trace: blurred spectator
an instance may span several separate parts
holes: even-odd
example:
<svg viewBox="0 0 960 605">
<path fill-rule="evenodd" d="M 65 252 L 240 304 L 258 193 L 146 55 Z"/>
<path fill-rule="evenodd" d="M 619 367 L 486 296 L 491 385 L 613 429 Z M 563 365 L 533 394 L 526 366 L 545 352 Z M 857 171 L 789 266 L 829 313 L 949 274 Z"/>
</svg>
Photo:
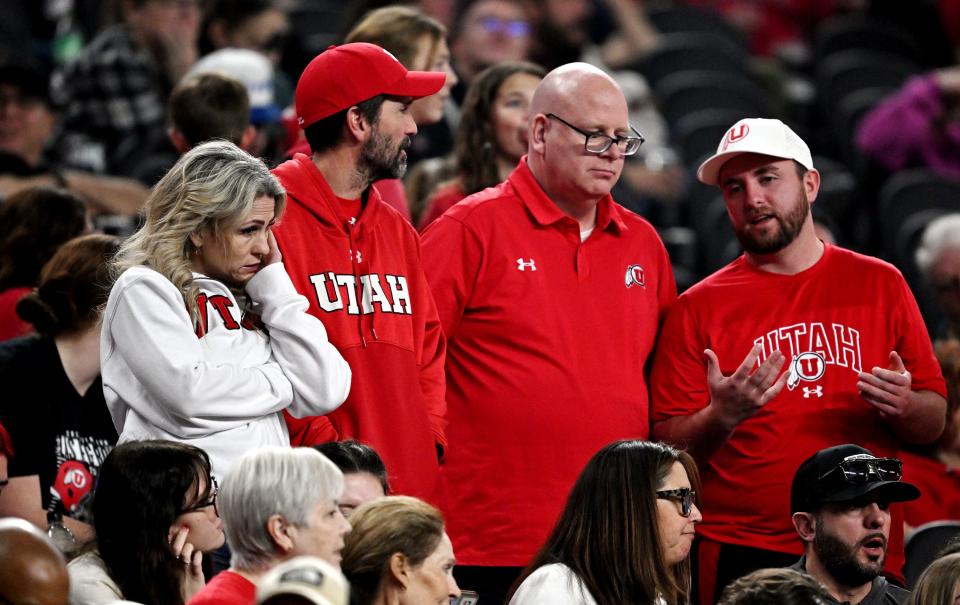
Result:
<svg viewBox="0 0 960 605">
<path fill-rule="evenodd" d="M 937 337 L 960 338 L 960 213 L 953 213 L 938 218 L 930 222 L 925 229 L 915 255 L 917 266 L 934 293 L 941 309 L 945 313 L 946 325 L 932 327 Z"/>
<path fill-rule="evenodd" d="M 346 37 L 345 42 L 366 42 L 380 46 L 395 56 L 408 70 L 444 72 L 446 76 L 443 86 L 436 94 L 416 99 L 411 105 L 409 111 L 421 133 L 413 139 L 407 151 L 408 165 L 413 166 L 422 159 L 442 156 L 449 152 L 452 146 L 452 129 L 443 121 L 445 105 L 453 87 L 459 81 L 450 64 L 450 53 L 446 40 L 447 31 L 443 25 L 412 7 L 404 6 L 390 6 L 371 11 L 360 21 Z M 407 219 L 412 220 L 409 205 L 399 180 L 378 181 L 375 186 L 388 203 L 399 210 Z M 423 128 L 430 125 L 439 125 L 428 133 Z M 399 201 L 402 196 L 402 208 Z"/>
<path fill-rule="evenodd" d="M 596 42 L 590 38 L 590 26 L 596 10 L 592 0 L 525 0 L 527 14 L 534 26 L 534 40 L 530 58 L 548 69 L 570 62 L 583 60 L 598 66 L 615 70 L 627 67 L 655 44 L 658 36 L 657 32 L 647 18 L 642 5 L 631 0 L 603 0 L 603 6 L 612 21 L 605 30 L 605 38 Z"/>
<path fill-rule="evenodd" d="M 453 160 L 456 167 L 457 178 L 443 184 L 429 197 L 417 224 L 421 231 L 454 204 L 465 197 L 506 180 L 527 151 L 529 110 L 534 91 L 545 73 L 541 67 L 528 63 L 505 62 L 486 69 L 472 83 L 466 97 L 456 137 Z"/>
<path fill-rule="evenodd" d="M 349 518 L 355 509 L 366 502 L 386 496 L 389 492 L 388 475 L 384 463 L 376 451 L 371 447 L 354 440 L 333 441 L 313 446 L 316 450 L 323 454 L 335 464 L 344 475 L 344 490 L 339 502 L 339 507 L 344 516 Z"/>
<path fill-rule="evenodd" d="M 232 554 L 230 569 L 220 573 L 190 601 L 190 605 L 227 605 L 252 604 L 255 600 L 256 584 L 272 567 L 286 560 L 305 555 L 318 557 L 339 570 L 344 538 L 351 526 L 338 510 L 337 503 L 343 488 L 342 475 L 333 463 L 313 449 L 267 446 L 248 452 L 236 460 L 224 481 L 218 505 L 224 521 Z"/>
<path fill-rule="evenodd" d="M 820 177 L 806 143 L 782 121 L 749 117 L 734 124 L 722 137 L 716 153 L 698 167 L 699 181 L 719 188 L 743 255 L 682 294 L 669 313 L 659 337 L 651 378 L 653 434 L 660 439 L 688 446 L 701 465 L 705 501 L 712 507 L 700 530 L 703 536 L 698 545 L 700 601 L 713 602 L 728 583 L 757 569 L 788 564 L 799 552 L 795 531 L 786 515 L 789 475 L 812 453 L 840 442 L 860 442 L 882 456 L 895 456 L 901 442 L 922 443 L 934 440 L 944 427 L 945 387 L 917 305 L 902 275 L 891 264 L 825 243 L 816 237 L 810 208 L 820 192 Z M 898 576 L 903 562 L 902 509 L 895 505 L 886 570 Z"/>
<path fill-rule="evenodd" d="M 343 572 L 351 584 L 351 604 L 356 605 L 374 605 L 380 603 L 447 603 L 461 595 L 452 573 L 455 562 L 452 544 L 444 529 L 444 521 L 439 511 L 423 501 L 406 496 L 391 496 L 367 503 L 356 510 L 351 519 L 354 528 L 347 537 L 343 552 Z"/>
<path fill-rule="evenodd" d="M 173 91 L 170 101 L 171 126 L 169 134 L 174 146 L 181 155 L 203 142 L 217 139 L 229 141 L 247 152 L 256 133 L 250 122 L 250 100 L 247 89 L 234 77 L 218 72 L 199 72 L 185 77 Z"/>
<path fill-rule="evenodd" d="M 610 192 L 620 176 L 626 157 L 637 153 L 643 141 L 629 123 L 626 99 L 612 77 L 587 63 L 573 63 L 549 72 L 537 87 L 529 111 L 529 152 L 504 182 L 457 203 L 423 232 L 423 263 L 448 344 L 446 363 L 448 419 L 452 446 L 442 471 L 449 488 L 446 511 L 461 563 L 458 579 L 497 601 L 542 544 L 583 464 L 603 445 L 620 438 L 649 437 L 647 366 L 663 315 L 676 296 L 672 267 L 662 241 L 650 223 L 618 205 Z M 497 469 L 497 481 L 475 481 L 483 469 Z M 631 388 L 621 388 L 625 376 L 630 376 Z"/>
<path fill-rule="evenodd" d="M 956 605 L 960 600 L 960 552 L 939 557 L 923 573 L 914 589 L 908 604 L 913 605 Z"/>
<path fill-rule="evenodd" d="M 272 68 L 270 74 L 271 98 L 276 98 L 278 106 L 285 107 L 293 101 L 293 83 L 289 75 L 280 70 L 284 50 L 290 35 L 290 26 L 287 15 L 281 8 L 278 0 L 212 0 L 202 27 L 201 48 L 204 55 L 214 51 L 232 48 L 254 51 L 268 59 Z"/>
<path fill-rule="evenodd" d="M 464 100 L 467 88 L 481 71 L 503 62 L 527 61 L 532 40 L 531 33 L 532 27 L 528 19 L 521 0 L 466 0 L 461 3 L 450 37 L 452 56 L 460 81 L 458 101 Z"/>
<path fill-rule="evenodd" d="M 900 90 L 880 103 L 865 115 L 859 125 L 855 142 L 862 152 L 887 170 L 894 171 L 909 167 L 928 167 L 949 177 L 960 179 L 960 66 L 956 65 L 909 79 Z"/>
<path fill-rule="evenodd" d="M 43 268 L 36 290 L 17 303 L 17 314 L 34 325 L 40 335 L 11 340 L 0 345 L 0 377 L 7 386 L 0 410 L 0 418 L 10 434 L 17 455 L 9 464 L 10 483 L 0 496 L 0 514 L 25 518 L 41 528 L 55 527 L 66 541 L 60 545 L 68 552 L 91 539 L 89 499 L 102 462 L 118 438 L 105 404 L 99 365 L 100 313 L 110 289 L 108 259 L 118 250 L 119 240 L 113 236 L 86 235 L 66 243 Z"/>
<path fill-rule="evenodd" d="M 329 48 L 315 58 L 304 71 L 297 86 L 297 109 L 312 155 L 299 154 L 273 171 L 288 192 L 287 214 L 274 230 L 295 287 L 311 300 L 310 313 L 322 318 L 330 339 L 348 360 L 354 377 L 352 390 L 345 404 L 331 414 L 298 420 L 287 415 L 292 444 L 305 445 L 354 438 L 376 447 L 390 471 L 395 492 L 440 499 L 439 461 L 446 446 L 443 360 L 445 343 L 434 303 L 424 276 L 419 240 L 412 226 L 394 210 L 386 207 L 372 182 L 386 178 L 400 178 L 406 172 L 406 149 L 417 128 L 409 112 L 410 100 L 439 92 L 445 77 L 443 73 L 410 71 L 381 47 L 361 42 Z"/>
<path fill-rule="evenodd" d="M 349 584 L 341 572 L 323 560 L 315 557 L 300 556 L 281 563 L 269 571 L 257 585 L 257 605 L 349 605 Z"/>
<path fill-rule="evenodd" d="M 38 186 L 57 186 L 66 188 L 81 196 L 98 212 L 132 214 L 139 210 L 146 198 L 148 191 L 142 184 L 131 179 L 111 177 L 66 168 L 48 152 L 58 152 L 60 145 L 54 134 L 57 112 L 50 98 L 47 74 L 39 67 L 26 64 L 5 64 L 0 67 L 0 197 L 8 197 L 21 190 Z"/>
<path fill-rule="evenodd" d="M 217 480 L 211 473 L 209 458 L 197 447 L 166 441 L 138 441 L 119 445 L 104 459 L 93 500 L 94 521 L 96 529 L 96 549 L 83 554 L 69 564 L 72 605 L 100 605 L 120 599 L 149 604 L 182 605 L 204 586 L 202 566 L 203 554 L 219 548 L 225 541 L 218 509 Z"/>
<path fill-rule="evenodd" d="M 623 440 L 607 445 L 591 458 L 575 483 L 560 517 L 543 547 L 521 576 L 522 580 L 510 599 L 510 605 L 590 605 L 613 603 L 645 603 L 667 605 L 688 604 L 691 575 L 689 558 L 697 525 L 702 519 L 697 503 L 698 474 L 693 458 L 664 444 L 635 440 Z"/>
<path fill-rule="evenodd" d="M 35 527 L 20 519 L 6 518 L 0 520 L 0 600 L 11 605 L 68 605 L 69 581 L 64 557 L 51 542 Z"/>
<path fill-rule="evenodd" d="M 275 74 L 273 65 L 259 53 L 250 50 L 230 48 L 216 51 L 200 59 L 189 72 L 192 75 L 217 72 L 232 77 L 244 84 L 249 100 L 249 114 L 248 121 L 254 134 L 246 146 L 236 143 L 254 156 L 263 158 L 267 161 L 281 159 L 286 149 L 280 149 L 285 142 L 286 132 L 280 124 L 281 116 L 281 104 L 277 102 L 271 83 Z"/>
<path fill-rule="evenodd" d="M 900 453 L 904 464 L 904 478 L 918 486 L 921 491 L 921 497 L 904 505 L 904 518 L 908 531 L 929 522 L 949 520 L 960 521 L 960 421 L 960 340 L 952 338 L 936 342 L 935 350 L 947 385 L 946 425 L 943 432 L 935 442 L 926 446 L 914 446 Z"/>
<path fill-rule="evenodd" d="M 117 278 L 104 312 L 101 356 L 105 397 L 123 441 L 151 437 L 186 442 L 203 448 L 211 457 L 214 472 L 222 477 L 239 454 L 262 445 L 290 445 L 281 410 L 290 409 L 297 417 L 333 412 L 348 396 L 351 373 L 346 361 L 328 340 L 322 322 L 307 313 L 308 302 L 293 289 L 271 229 L 283 212 L 287 200 L 279 183 L 262 162 L 225 141 L 211 141 L 190 149 L 153 189 L 144 226 L 125 242 L 111 264 Z"/>
<path fill-rule="evenodd" d="M 910 594 L 880 575 L 886 559 L 891 528 L 890 503 L 913 501 L 921 495 L 914 485 L 901 481 L 901 461 L 895 458 L 878 458 L 858 445 L 846 444 L 820 450 L 801 464 L 793 478 L 790 495 L 790 510 L 794 527 L 804 546 L 804 555 L 791 569 L 810 574 L 827 588 L 831 603 L 904 603 Z"/>
<path fill-rule="evenodd" d="M 66 149 L 65 159 L 71 165 L 116 175 L 129 175 L 144 155 L 165 139 L 165 104 L 171 90 L 198 58 L 197 42 L 200 23 L 200 0 L 120 0 L 121 22 L 102 31 L 77 58 L 56 75 L 53 84 L 54 98 L 65 109 L 62 144 Z"/>
<path fill-rule="evenodd" d="M 735 581 L 724 590 L 718 605 L 824 605 L 828 603 L 829 596 L 822 584 L 809 575 L 789 568 L 769 568 L 755 571 Z"/>
<path fill-rule="evenodd" d="M 17 302 L 35 286 L 42 267 L 64 243 L 88 230 L 89 226 L 86 207 L 80 198 L 63 190 L 47 188 L 33 188 L 16 193 L 0 205 L 0 342 L 32 332 L 32 327 L 17 316 L 15 310 Z"/>
</svg>

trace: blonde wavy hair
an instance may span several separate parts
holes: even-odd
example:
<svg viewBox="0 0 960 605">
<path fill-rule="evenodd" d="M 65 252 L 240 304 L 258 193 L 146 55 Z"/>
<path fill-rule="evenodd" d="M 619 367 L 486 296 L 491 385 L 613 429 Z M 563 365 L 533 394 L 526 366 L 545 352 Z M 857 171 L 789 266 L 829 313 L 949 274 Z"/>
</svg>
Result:
<svg viewBox="0 0 960 605">
<path fill-rule="evenodd" d="M 196 249 L 189 236 L 198 231 L 209 230 L 218 235 L 225 228 L 241 222 L 250 212 L 256 199 L 267 195 L 275 199 L 275 215 L 278 220 L 285 206 L 286 195 L 279 182 L 260 159 L 253 157 L 230 142 L 218 140 L 198 145 L 182 156 L 178 161 L 155 186 L 144 207 L 145 224 L 122 244 L 111 265 L 114 279 L 133 266 L 146 266 L 161 274 L 177 287 L 192 318 L 197 318 L 196 299 L 199 292 L 193 280 L 190 258 Z"/>
</svg>

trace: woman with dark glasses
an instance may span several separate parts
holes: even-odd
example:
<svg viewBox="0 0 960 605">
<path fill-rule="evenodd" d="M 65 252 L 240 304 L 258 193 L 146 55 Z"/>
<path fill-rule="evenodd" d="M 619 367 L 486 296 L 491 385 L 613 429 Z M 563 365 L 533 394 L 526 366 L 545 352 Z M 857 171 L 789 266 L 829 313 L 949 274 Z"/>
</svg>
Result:
<svg viewBox="0 0 960 605">
<path fill-rule="evenodd" d="M 102 465 L 93 501 L 94 524 L 96 531 L 96 549 L 80 556 L 70 563 L 71 602 L 75 605 L 97 605 L 123 599 L 149 605 L 182 605 L 204 586 L 204 576 L 201 568 L 202 553 L 211 552 L 224 544 L 224 535 L 217 502 L 218 483 L 211 474 L 209 458 L 203 450 L 181 443 L 155 440 L 127 442 L 117 446 L 107 457 Z"/>
<path fill-rule="evenodd" d="M 702 518 L 695 500 L 699 477 L 694 461 L 688 454 L 661 443 L 632 440 L 611 443 L 593 456 L 574 485 L 562 514 L 545 545 L 522 575 L 509 605 L 531 605 L 541 603 L 556 605 L 679 605 L 689 602 L 690 572 L 688 558 L 695 533 L 695 526 Z"/>
</svg>

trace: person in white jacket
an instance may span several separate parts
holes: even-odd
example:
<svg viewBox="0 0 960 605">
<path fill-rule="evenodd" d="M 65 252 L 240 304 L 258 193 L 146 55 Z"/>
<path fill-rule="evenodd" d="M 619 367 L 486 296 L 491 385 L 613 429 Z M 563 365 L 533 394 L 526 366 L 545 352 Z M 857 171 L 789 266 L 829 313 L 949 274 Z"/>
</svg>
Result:
<svg viewBox="0 0 960 605">
<path fill-rule="evenodd" d="M 336 409 L 349 395 L 351 368 L 329 341 L 321 320 L 307 313 L 308 301 L 296 292 L 283 266 L 281 256 L 271 229 L 285 206 L 285 192 L 263 163 L 224 140 L 193 147 L 156 185 L 145 207 L 145 225 L 124 243 L 112 263 L 117 277 L 104 312 L 100 354 L 104 395 L 121 441 L 156 438 L 187 442 L 208 452 L 215 475 L 223 477 L 241 453 L 265 445 L 289 446 L 289 437 L 281 412 L 287 409 L 294 417 L 324 415 Z"/>
</svg>

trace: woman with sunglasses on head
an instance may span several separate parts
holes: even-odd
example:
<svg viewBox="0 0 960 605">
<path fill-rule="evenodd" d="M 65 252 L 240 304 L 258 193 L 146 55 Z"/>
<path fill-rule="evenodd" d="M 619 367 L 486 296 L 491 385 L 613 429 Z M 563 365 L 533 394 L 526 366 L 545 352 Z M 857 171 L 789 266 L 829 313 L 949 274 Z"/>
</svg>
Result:
<svg viewBox="0 0 960 605">
<path fill-rule="evenodd" d="M 157 438 L 186 442 L 206 450 L 216 475 L 225 476 L 231 462 L 250 449 L 266 445 L 289 446 L 289 436 L 281 412 L 288 409 L 293 416 L 329 414 L 346 399 L 352 374 L 345 360 L 329 341 L 323 323 L 307 313 L 308 301 L 297 293 L 286 271 L 271 227 L 284 210 L 285 192 L 263 162 L 225 141 L 214 141 L 190 149 L 156 185 L 145 207 L 145 225 L 122 245 L 112 264 L 118 280 L 112 288 L 104 315 L 100 354 L 105 398 L 122 441 Z"/>
<path fill-rule="evenodd" d="M 212 474 L 208 455 L 198 448 L 175 441 L 131 441 L 117 446 L 103 462 L 93 500 L 94 525 L 96 532 L 96 549 L 82 555 L 70 563 L 71 604 L 76 605 L 99 605 L 118 600 L 134 601 L 146 605 L 183 605 L 203 586 L 202 553 L 215 550 L 224 544 L 224 534 L 217 507 L 217 483 Z"/>
<path fill-rule="evenodd" d="M 518 580 L 509 605 L 532 605 L 542 603 L 557 605 L 679 605 L 689 602 L 690 570 L 688 558 L 695 533 L 695 526 L 702 518 L 695 501 L 699 477 L 694 461 L 688 454 L 661 443 L 624 439 L 608 445 L 593 456 L 574 485 L 561 516 L 544 546 Z"/>
</svg>

